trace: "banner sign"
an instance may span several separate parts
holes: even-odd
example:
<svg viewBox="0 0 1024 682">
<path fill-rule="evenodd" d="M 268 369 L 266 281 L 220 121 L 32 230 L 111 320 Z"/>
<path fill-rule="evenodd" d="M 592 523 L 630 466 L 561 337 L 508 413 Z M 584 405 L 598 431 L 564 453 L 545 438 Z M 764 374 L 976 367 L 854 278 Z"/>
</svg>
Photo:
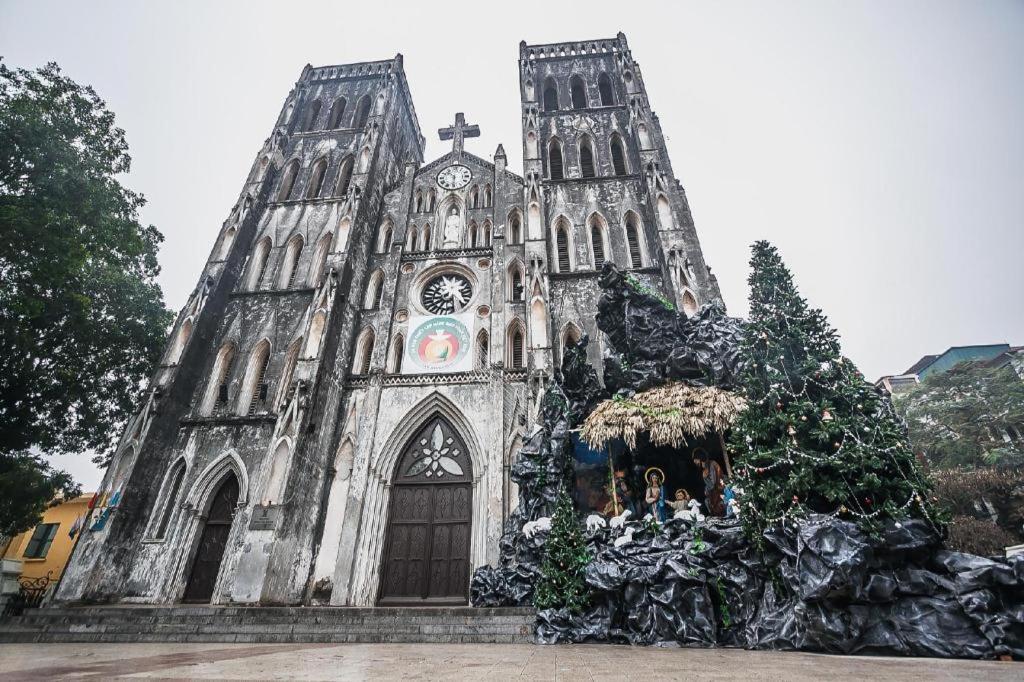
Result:
<svg viewBox="0 0 1024 682">
<path fill-rule="evenodd" d="M 413 374 L 470 371 L 473 369 L 473 353 L 471 336 L 474 314 L 466 313 L 446 316 L 411 316 L 409 322 L 409 334 L 406 346 L 406 357 L 402 369 L 402 374 Z"/>
</svg>

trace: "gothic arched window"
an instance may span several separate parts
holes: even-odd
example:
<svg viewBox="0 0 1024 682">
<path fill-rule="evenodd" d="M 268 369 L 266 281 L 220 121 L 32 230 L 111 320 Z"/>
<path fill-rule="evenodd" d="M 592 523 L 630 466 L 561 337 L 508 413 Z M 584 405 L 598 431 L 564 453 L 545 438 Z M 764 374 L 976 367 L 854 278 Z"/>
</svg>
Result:
<svg viewBox="0 0 1024 682">
<path fill-rule="evenodd" d="M 424 208 L 423 201 L 423 195 L 421 190 L 417 190 L 415 195 L 414 208 L 414 212 L 418 213 L 423 212 Z"/>
<path fill-rule="evenodd" d="M 426 196 L 425 205 L 425 211 L 429 212 L 433 211 L 436 199 L 436 193 L 434 189 L 430 189 Z"/>
<path fill-rule="evenodd" d="M 260 406 L 265 403 L 268 393 L 268 386 L 265 382 L 265 377 L 270 355 L 270 342 L 265 339 L 258 343 L 252 352 L 244 375 L 238 403 L 237 413 L 242 416 L 255 414 Z"/>
<path fill-rule="evenodd" d="M 186 471 L 185 459 L 181 457 L 172 466 L 169 474 L 166 479 L 165 490 L 161 506 L 160 519 L 153 537 L 157 539 L 165 538 L 170 521 L 174 513 L 178 497 Z"/>
<path fill-rule="evenodd" d="M 293 341 L 286 353 L 284 366 L 279 383 L 275 405 L 276 409 L 280 410 L 284 407 L 288 398 L 288 394 L 295 369 L 297 365 L 300 353 L 304 344 L 304 339 L 300 336 Z"/>
<path fill-rule="evenodd" d="M 470 220 L 467 230 L 469 241 L 469 248 L 475 248 L 483 245 L 479 240 L 478 228 L 476 223 L 474 220 Z"/>
<path fill-rule="evenodd" d="M 345 97 L 338 97 L 334 102 L 330 111 L 328 121 L 328 129 L 336 129 L 341 128 L 342 118 L 344 114 L 347 103 Z"/>
<path fill-rule="evenodd" d="M 571 272 L 571 263 L 569 247 L 569 227 L 562 218 L 555 224 L 555 240 L 558 272 L 563 273 Z"/>
<path fill-rule="evenodd" d="M 543 101 L 544 111 L 555 111 L 559 109 L 557 87 L 554 79 L 549 77 L 544 80 Z"/>
<path fill-rule="evenodd" d="M 318 99 L 310 103 L 303 126 L 303 131 L 310 131 L 314 130 L 321 108 L 321 101 Z"/>
<path fill-rule="evenodd" d="M 231 372 L 236 352 L 236 347 L 234 343 L 228 342 L 223 344 L 217 354 L 200 408 L 200 414 L 204 416 L 210 416 L 218 404 L 226 404 L 229 398 L 228 394 Z"/>
<path fill-rule="evenodd" d="M 479 189 L 477 185 L 474 185 L 471 189 L 469 193 L 469 208 L 474 209 L 479 207 Z"/>
<path fill-rule="evenodd" d="M 364 297 L 364 309 L 369 310 L 374 310 L 379 308 L 383 290 L 383 272 L 377 269 L 370 277 Z"/>
<path fill-rule="evenodd" d="M 509 330 L 507 343 L 508 349 L 508 364 L 511 369 L 522 369 L 526 366 L 524 362 L 525 356 L 525 335 L 520 324 L 517 320 L 511 326 Z"/>
<path fill-rule="evenodd" d="M 603 72 L 599 75 L 598 83 L 598 87 L 602 106 L 610 106 L 614 105 L 614 98 L 611 81 L 607 73 Z"/>
<path fill-rule="evenodd" d="M 584 80 L 578 75 L 574 75 L 570 80 L 570 91 L 572 106 L 573 109 L 582 109 L 587 107 L 587 100 Z"/>
<path fill-rule="evenodd" d="M 277 199 L 279 202 L 289 200 L 294 186 L 299 167 L 299 162 L 296 158 L 286 166 L 282 179 Z"/>
<path fill-rule="evenodd" d="M 621 137 L 617 133 L 612 135 L 610 144 L 613 169 L 615 175 L 626 175 L 627 171 L 624 148 Z"/>
<path fill-rule="evenodd" d="M 672 229 L 674 225 L 671 208 L 668 200 L 662 193 L 657 200 L 657 208 L 659 219 L 661 223 L 661 229 L 666 230 Z"/>
<path fill-rule="evenodd" d="M 596 176 L 595 167 L 595 163 L 593 147 L 589 136 L 584 135 L 580 140 L 579 151 L 580 166 L 581 172 L 581 177 L 586 178 L 592 178 Z"/>
<path fill-rule="evenodd" d="M 421 236 L 421 242 L 420 246 L 421 250 L 425 251 L 429 251 L 431 248 L 431 227 L 428 223 L 423 226 Z"/>
<path fill-rule="evenodd" d="M 404 336 L 399 332 L 393 339 L 388 365 L 388 372 L 393 373 L 401 373 L 404 350 Z"/>
<path fill-rule="evenodd" d="M 625 218 L 625 229 L 630 262 L 631 268 L 641 268 L 643 265 L 640 229 L 636 216 L 632 212 L 628 212 Z"/>
<path fill-rule="evenodd" d="M 314 165 L 310 175 L 310 179 L 307 187 L 306 198 L 311 199 L 319 198 L 322 190 L 327 168 L 327 158 L 320 158 Z"/>
<path fill-rule="evenodd" d="M 371 104 L 369 96 L 364 95 L 358 102 L 353 120 L 353 128 L 360 129 L 364 128 L 367 122 L 369 116 Z"/>
<path fill-rule="evenodd" d="M 493 194 L 492 189 L 490 184 L 487 184 L 484 189 L 483 204 L 485 208 L 491 207 L 493 203 Z"/>
<path fill-rule="evenodd" d="M 486 370 L 489 362 L 489 338 L 486 330 L 481 330 L 478 334 L 476 340 L 476 360 L 475 365 L 478 370 Z"/>
<path fill-rule="evenodd" d="M 509 217 L 509 237 L 508 242 L 511 244 L 520 244 L 522 241 L 522 221 L 518 211 L 513 211 Z"/>
<path fill-rule="evenodd" d="M 417 251 L 418 243 L 418 230 L 414 224 L 409 229 L 409 251 L 413 252 Z"/>
<path fill-rule="evenodd" d="M 223 234 L 217 258 L 219 260 L 226 260 L 230 252 L 231 247 L 237 234 L 237 227 L 233 225 Z"/>
<path fill-rule="evenodd" d="M 284 257 L 282 262 L 278 284 L 279 288 L 284 289 L 290 288 L 294 282 L 298 268 L 298 264 L 303 244 L 302 236 L 296 235 L 287 243 Z"/>
<path fill-rule="evenodd" d="M 518 262 L 514 262 L 510 265 L 509 272 L 509 281 L 508 290 L 511 301 L 523 301 L 525 292 L 524 285 L 522 267 Z"/>
<path fill-rule="evenodd" d="M 490 247 L 492 238 L 492 226 L 489 220 L 485 220 L 481 226 L 481 230 L 480 247 Z"/>
<path fill-rule="evenodd" d="M 254 250 L 250 267 L 250 272 L 248 285 L 248 289 L 253 290 L 257 290 L 261 283 L 269 261 L 269 257 L 272 244 L 269 236 L 261 239 Z"/>
<path fill-rule="evenodd" d="M 347 195 L 351 182 L 354 160 L 350 154 L 341 163 L 339 168 L 338 179 L 336 185 L 335 196 L 343 198 Z"/>
<path fill-rule="evenodd" d="M 379 254 L 386 254 L 391 245 L 393 229 L 390 219 L 384 220 L 384 222 L 379 233 L 379 237 L 376 251 Z"/>
<path fill-rule="evenodd" d="M 594 269 L 600 269 L 605 261 L 605 233 L 604 226 L 601 220 L 596 215 L 591 217 L 589 230 L 590 234 Z"/>
<path fill-rule="evenodd" d="M 369 372 L 373 349 L 375 338 L 374 332 L 372 328 L 367 328 L 360 337 L 356 347 L 356 352 L 354 356 L 353 373 L 358 375 L 365 374 Z"/>
<path fill-rule="evenodd" d="M 317 244 L 310 266 L 310 270 L 308 280 L 308 284 L 313 287 L 318 287 L 322 282 L 325 270 L 326 262 L 333 234 L 329 232 L 321 237 Z"/>
<path fill-rule="evenodd" d="M 554 137 L 549 144 L 549 179 L 558 180 L 564 179 L 564 170 L 562 149 L 560 141 Z"/>
</svg>

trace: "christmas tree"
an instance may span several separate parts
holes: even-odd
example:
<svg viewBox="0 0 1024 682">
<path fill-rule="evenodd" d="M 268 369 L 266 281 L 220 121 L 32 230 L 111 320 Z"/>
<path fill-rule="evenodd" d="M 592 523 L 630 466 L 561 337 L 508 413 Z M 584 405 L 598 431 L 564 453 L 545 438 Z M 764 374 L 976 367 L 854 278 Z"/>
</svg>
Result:
<svg viewBox="0 0 1024 682">
<path fill-rule="evenodd" d="M 584 580 L 584 573 L 590 559 L 571 498 L 563 487 L 560 491 L 551 529 L 546 541 L 545 554 L 541 569 L 541 577 L 535 589 L 534 602 L 538 609 L 565 608 L 574 613 L 582 611 L 589 601 L 589 593 Z"/>
<path fill-rule="evenodd" d="M 750 279 L 750 318 L 742 346 L 747 362 L 742 379 L 749 406 L 733 427 L 737 479 L 734 484 L 742 490 L 741 517 L 752 537 L 759 537 L 766 527 L 815 512 L 857 522 L 865 531 L 876 532 L 884 521 L 919 517 L 936 524 L 941 522 L 931 503 L 931 486 L 919 468 L 907 440 L 905 428 L 886 397 L 879 393 L 841 352 L 837 335 L 820 310 L 810 308 L 798 292 L 775 247 L 763 241 L 754 243 Z"/>
</svg>

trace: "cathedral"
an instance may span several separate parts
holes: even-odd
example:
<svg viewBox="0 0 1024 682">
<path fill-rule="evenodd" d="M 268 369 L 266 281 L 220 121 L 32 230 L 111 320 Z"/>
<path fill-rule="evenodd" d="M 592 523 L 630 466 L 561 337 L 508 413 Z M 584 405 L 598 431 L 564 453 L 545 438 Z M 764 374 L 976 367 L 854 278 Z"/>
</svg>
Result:
<svg viewBox="0 0 1024 682">
<path fill-rule="evenodd" d="M 500 535 L 518 497 L 509 470 L 536 421 L 540 395 L 559 369 L 565 344 L 589 334 L 588 359 L 601 372 L 602 340 L 594 319 L 601 265 L 608 260 L 688 314 L 721 295 L 702 254 L 684 191 L 671 166 L 660 124 L 623 33 L 616 38 L 519 47 L 523 169 L 511 170 L 500 144 L 489 161 L 467 149 L 480 130 L 461 113 L 437 132 L 452 148 L 432 162 L 423 158 L 425 142 L 399 55 L 390 60 L 303 69 L 214 243 L 197 285 L 179 316 L 140 409 L 125 431 L 55 599 L 60 602 L 377 605 L 466 604 L 473 569 L 497 561 Z"/>
</svg>

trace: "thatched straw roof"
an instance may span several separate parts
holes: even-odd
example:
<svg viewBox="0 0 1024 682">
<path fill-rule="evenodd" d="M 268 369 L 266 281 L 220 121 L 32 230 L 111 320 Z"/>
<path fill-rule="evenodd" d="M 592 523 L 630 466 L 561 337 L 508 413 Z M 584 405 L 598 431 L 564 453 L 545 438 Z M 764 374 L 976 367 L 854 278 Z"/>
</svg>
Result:
<svg viewBox="0 0 1024 682">
<path fill-rule="evenodd" d="M 737 416 L 746 406 L 744 399 L 732 393 L 713 387 L 690 386 L 682 383 L 672 383 L 641 392 L 628 399 L 616 398 L 603 401 L 587 416 L 579 435 L 591 448 L 601 449 L 611 440 L 623 438 L 631 449 L 635 448 L 637 433 L 647 432 L 652 444 L 679 447 L 686 443 L 686 436 L 701 437 L 710 432 L 723 432 L 729 428 Z"/>
</svg>

